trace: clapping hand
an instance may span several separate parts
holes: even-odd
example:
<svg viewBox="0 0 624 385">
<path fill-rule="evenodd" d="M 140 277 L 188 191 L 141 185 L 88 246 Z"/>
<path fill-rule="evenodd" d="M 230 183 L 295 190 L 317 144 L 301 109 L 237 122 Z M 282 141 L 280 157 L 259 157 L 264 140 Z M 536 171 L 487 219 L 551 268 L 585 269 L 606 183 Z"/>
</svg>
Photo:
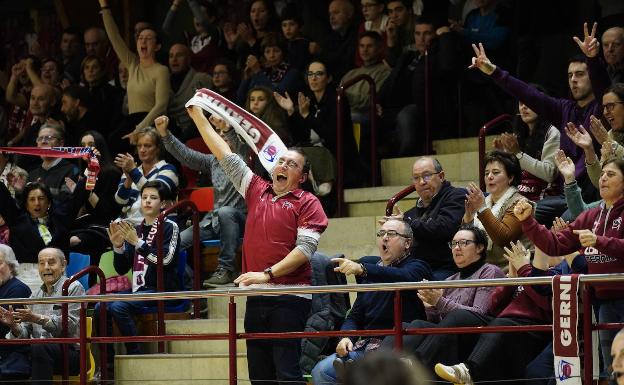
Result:
<svg viewBox="0 0 624 385">
<path fill-rule="evenodd" d="M 301 92 L 299 92 L 298 95 L 298 106 L 300 115 L 304 118 L 308 117 L 310 106 L 310 98 L 306 96 Z"/>
<path fill-rule="evenodd" d="M 579 147 L 585 150 L 593 145 L 591 136 L 582 125 L 577 127 L 574 123 L 568 122 L 565 128 L 565 131 L 568 137 Z"/>
<path fill-rule="evenodd" d="M 437 306 L 436 305 L 442 296 L 444 291 L 443 289 L 419 289 L 417 293 L 419 298 L 426 306 L 431 307 Z"/>
<path fill-rule="evenodd" d="M 136 168 L 137 166 L 132 155 L 128 154 L 130 153 L 123 154 L 119 153 L 115 158 L 114 162 L 116 166 L 121 168 L 121 169 L 124 173 L 129 174 L 132 170 Z"/>
<path fill-rule="evenodd" d="M 108 227 L 107 232 L 109 239 L 114 247 L 118 249 L 123 247 L 124 243 L 124 237 L 120 227 L 120 222 L 111 222 Z"/>
<path fill-rule="evenodd" d="M 507 259 L 510 264 L 516 271 L 525 265 L 530 264 L 530 251 L 525 248 L 520 241 L 515 242 L 517 243 L 511 242 L 510 244 L 510 248 L 504 247 L 505 254 L 503 256 Z"/>
<path fill-rule="evenodd" d="M 615 157 L 615 153 L 614 149 L 617 144 L 613 141 L 609 140 L 603 142 L 601 149 L 601 153 L 600 162 L 602 164 L 608 160 L 609 160 Z"/>
<path fill-rule="evenodd" d="M 472 181 L 467 188 L 468 193 L 466 194 L 465 207 L 465 211 L 464 222 L 468 223 L 472 221 L 480 208 L 485 205 L 485 197 L 483 193 L 477 185 Z"/>
<path fill-rule="evenodd" d="M 553 220 L 553 224 L 551 228 L 551 232 L 555 234 L 567 228 L 569 223 L 565 221 L 561 218 L 557 217 Z"/>
<path fill-rule="evenodd" d="M 588 57 L 594 57 L 598 54 L 599 50 L 599 42 L 595 37 L 597 29 L 597 25 L 596 21 L 593 25 L 591 33 L 589 33 L 588 26 L 587 22 L 585 22 L 583 28 L 584 26 L 584 38 L 582 42 L 576 35 L 572 38 L 578 45 L 582 52 Z"/>
<path fill-rule="evenodd" d="M 521 152 L 521 151 L 517 136 L 514 134 L 508 133 L 504 133 L 499 136 L 499 144 L 503 151 L 515 154 Z"/>
<path fill-rule="evenodd" d="M 135 228 L 131 223 L 124 221 L 123 221 L 119 223 L 119 225 L 120 231 L 123 236 L 124 240 L 128 243 L 134 246 L 137 246 L 139 241 L 137 232 Z"/>
<path fill-rule="evenodd" d="M 574 163 L 571 158 L 567 157 L 563 150 L 558 150 L 555 156 L 554 160 L 557 167 L 559 171 L 564 178 L 565 183 L 568 184 L 572 183 L 575 179 L 575 174 L 576 168 Z"/>
<path fill-rule="evenodd" d="M 496 67 L 488 58 L 485 53 L 485 51 L 482 43 L 479 43 L 479 46 L 472 44 L 472 47 L 476 55 L 472 59 L 472 64 L 468 68 L 470 69 L 477 68 L 487 75 L 491 75 L 494 71 Z"/>
<path fill-rule="evenodd" d="M 286 91 L 283 97 L 282 95 L 281 95 L 277 92 L 273 92 L 274 99 L 275 99 L 279 106 L 287 112 L 288 116 L 292 116 L 295 110 L 294 108 L 294 104 L 287 91 Z"/>
<path fill-rule="evenodd" d="M 601 145 L 606 141 L 610 139 L 608 132 L 604 126 L 602 121 L 593 115 L 590 115 L 590 130 L 596 139 L 597 142 Z"/>
<path fill-rule="evenodd" d="M 590 230 L 586 229 L 582 229 L 580 230 L 573 230 L 573 233 L 578 235 L 580 244 L 584 247 L 591 247 L 595 245 L 597 240 L 597 237 L 595 233 Z"/>
</svg>

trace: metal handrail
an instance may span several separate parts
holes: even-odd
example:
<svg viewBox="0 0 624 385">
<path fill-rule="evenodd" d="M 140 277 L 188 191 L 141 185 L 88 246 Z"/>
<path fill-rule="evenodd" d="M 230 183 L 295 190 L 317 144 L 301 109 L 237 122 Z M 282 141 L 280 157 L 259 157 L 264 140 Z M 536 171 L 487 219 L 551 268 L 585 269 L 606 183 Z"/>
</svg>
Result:
<svg viewBox="0 0 624 385">
<path fill-rule="evenodd" d="M 336 188 L 337 192 L 337 216 L 342 217 L 344 208 L 344 157 L 342 144 L 343 140 L 343 100 L 346 96 L 345 93 L 348 88 L 361 81 L 366 81 L 369 85 L 369 103 L 370 131 L 371 139 L 370 143 L 371 163 L 371 182 L 373 187 L 378 185 L 376 145 L 377 117 L 376 108 L 377 98 L 375 81 L 369 75 L 361 74 L 342 83 L 337 89 L 337 107 L 336 116 L 337 120 L 336 129 L 336 158 L 338 166 L 337 169 Z"/>
<path fill-rule="evenodd" d="M 385 213 L 386 216 L 391 216 L 393 211 L 393 207 L 395 206 L 397 202 L 401 200 L 415 191 L 415 186 L 413 185 L 409 185 L 411 186 L 408 186 L 391 197 L 387 202 Z"/>
<path fill-rule="evenodd" d="M 81 328 L 84 328 L 85 302 L 107 302 L 123 300 L 167 300 L 219 296 L 229 296 L 229 333 L 194 334 L 157 336 L 103 337 L 88 337 L 81 331 L 80 338 L 53 338 L 33 341 L 27 339 L 1 340 L 0 344 L 33 343 L 80 343 L 82 350 L 87 342 L 109 343 L 114 342 L 170 341 L 179 340 L 229 340 L 229 370 L 230 376 L 229 383 L 233 385 L 237 383 L 236 352 L 236 339 L 285 339 L 328 336 L 387 335 L 395 335 L 396 346 L 400 346 L 403 335 L 419 334 L 458 333 L 480 333 L 484 332 L 551 331 L 552 325 L 540 325 L 458 328 L 439 328 L 435 330 L 403 329 L 401 323 L 396 321 L 397 317 L 401 319 L 401 311 L 400 290 L 432 288 L 475 287 L 522 285 L 537 285 L 550 284 L 553 277 L 522 277 L 473 280 L 388 283 L 377 284 L 312 286 L 303 288 L 299 286 L 256 289 L 251 290 L 238 288 L 222 290 L 151 293 L 39 298 L 20 298 L 0 299 L 0 305 L 7 304 L 60 303 L 81 302 Z M 358 292 L 379 290 L 395 291 L 395 323 L 392 329 L 315 332 L 259 333 L 236 333 L 236 305 L 233 297 L 256 295 L 338 292 L 354 291 Z M 578 279 L 583 283 L 624 282 L 624 273 L 618 274 L 582 275 Z M 590 317 L 585 317 L 585 343 L 591 343 L 591 330 L 610 329 L 617 328 L 616 324 L 604 324 L 592 325 Z M 589 291 L 586 286 L 583 292 L 584 309 L 587 313 L 590 305 Z M 592 367 L 592 358 L 590 350 L 583 358 L 587 369 Z M 591 380 L 593 374 L 589 371 L 585 371 L 585 379 Z M 81 385 L 87 380 L 81 374 Z M 86 357 L 81 353 L 81 361 L 86 361 Z M 86 368 L 85 363 L 81 362 L 81 368 Z"/>
<path fill-rule="evenodd" d="M 77 281 L 83 276 L 92 273 L 96 273 L 99 279 L 101 293 L 106 293 L 106 280 L 103 271 L 97 266 L 87 266 L 71 276 L 62 284 L 62 295 L 67 297 L 69 294 L 69 287 L 73 282 Z M 80 381 L 81 385 L 86 383 L 86 349 L 84 349 L 84 343 L 86 343 L 86 326 L 85 321 L 86 312 L 85 303 L 81 303 L 80 316 L 80 335 L 79 337 L 81 346 L 80 353 Z M 68 345 L 64 343 L 62 347 L 63 367 L 63 371 L 62 380 L 66 383 L 69 377 Z M 68 303 L 63 303 L 61 313 L 62 337 L 68 337 Z M 99 331 L 100 335 L 106 336 L 106 305 L 104 304 L 100 309 Z M 102 345 L 100 348 L 100 366 L 106 369 L 107 361 L 106 346 Z M 102 381 L 107 381 L 107 374 L 104 369 L 102 375 Z"/>
<path fill-rule="evenodd" d="M 509 114 L 502 114 L 491 120 L 485 123 L 481 128 L 479 132 L 478 142 L 479 150 L 478 148 L 479 164 L 479 184 L 482 191 L 486 189 L 484 177 L 484 170 L 485 166 L 484 162 L 485 150 L 485 137 L 488 133 L 490 129 L 494 127 L 503 122 L 511 120 L 512 116 Z"/>
</svg>

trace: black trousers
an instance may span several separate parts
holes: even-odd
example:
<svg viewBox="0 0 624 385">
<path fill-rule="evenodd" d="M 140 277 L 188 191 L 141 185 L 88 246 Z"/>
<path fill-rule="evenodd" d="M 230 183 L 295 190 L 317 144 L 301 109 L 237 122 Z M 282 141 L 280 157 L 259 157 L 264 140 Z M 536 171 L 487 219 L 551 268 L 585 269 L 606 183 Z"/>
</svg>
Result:
<svg viewBox="0 0 624 385">
<path fill-rule="evenodd" d="M 301 352 L 301 339 L 267 339 L 265 340 L 246 340 L 249 376 L 252 384 L 257 385 L 287 384 L 292 385 L 292 381 L 298 381 L 305 385 L 299 363 Z M 303 331 L 310 311 L 311 300 L 291 295 L 272 296 L 266 296 L 248 297 L 244 322 L 246 332 L 288 332 Z"/>
<path fill-rule="evenodd" d="M 63 370 L 62 348 L 62 344 L 33 344 L 31 347 L 31 372 L 32 384 L 39 385 L 44 385 L 53 384 L 53 374 L 62 374 Z M 79 350 L 74 346 L 69 346 L 68 352 L 69 370 L 69 375 L 77 375 L 80 369 L 79 358 Z"/>
</svg>

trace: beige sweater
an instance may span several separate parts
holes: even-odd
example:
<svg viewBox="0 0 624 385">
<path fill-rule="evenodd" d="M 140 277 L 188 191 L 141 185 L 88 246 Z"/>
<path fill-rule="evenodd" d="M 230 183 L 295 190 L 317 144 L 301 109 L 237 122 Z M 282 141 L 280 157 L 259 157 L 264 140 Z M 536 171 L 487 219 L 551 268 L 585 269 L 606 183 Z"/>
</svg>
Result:
<svg viewBox="0 0 624 385">
<path fill-rule="evenodd" d="M 157 63 L 147 66 L 140 65 L 138 56 L 128 48 L 121 36 L 117 26 L 109 9 L 105 9 L 101 11 L 106 31 L 110 41 L 120 61 L 128 68 L 129 76 L 127 85 L 128 103 L 129 114 L 143 112 L 148 112 L 147 116 L 135 127 L 140 128 L 153 124 L 154 119 L 160 115 L 165 114 L 171 92 L 168 67 Z"/>
</svg>

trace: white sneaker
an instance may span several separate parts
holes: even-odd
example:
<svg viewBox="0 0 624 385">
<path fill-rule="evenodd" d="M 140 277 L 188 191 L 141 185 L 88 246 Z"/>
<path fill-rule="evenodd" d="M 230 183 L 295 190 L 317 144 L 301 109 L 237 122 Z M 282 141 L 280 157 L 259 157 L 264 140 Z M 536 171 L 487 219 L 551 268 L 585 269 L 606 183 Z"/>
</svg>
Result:
<svg viewBox="0 0 624 385">
<path fill-rule="evenodd" d="M 471 378 L 468 368 L 462 363 L 456 365 L 448 366 L 439 363 L 435 365 L 435 373 L 440 377 L 455 384 L 461 384 L 470 385 L 474 384 Z"/>
</svg>

